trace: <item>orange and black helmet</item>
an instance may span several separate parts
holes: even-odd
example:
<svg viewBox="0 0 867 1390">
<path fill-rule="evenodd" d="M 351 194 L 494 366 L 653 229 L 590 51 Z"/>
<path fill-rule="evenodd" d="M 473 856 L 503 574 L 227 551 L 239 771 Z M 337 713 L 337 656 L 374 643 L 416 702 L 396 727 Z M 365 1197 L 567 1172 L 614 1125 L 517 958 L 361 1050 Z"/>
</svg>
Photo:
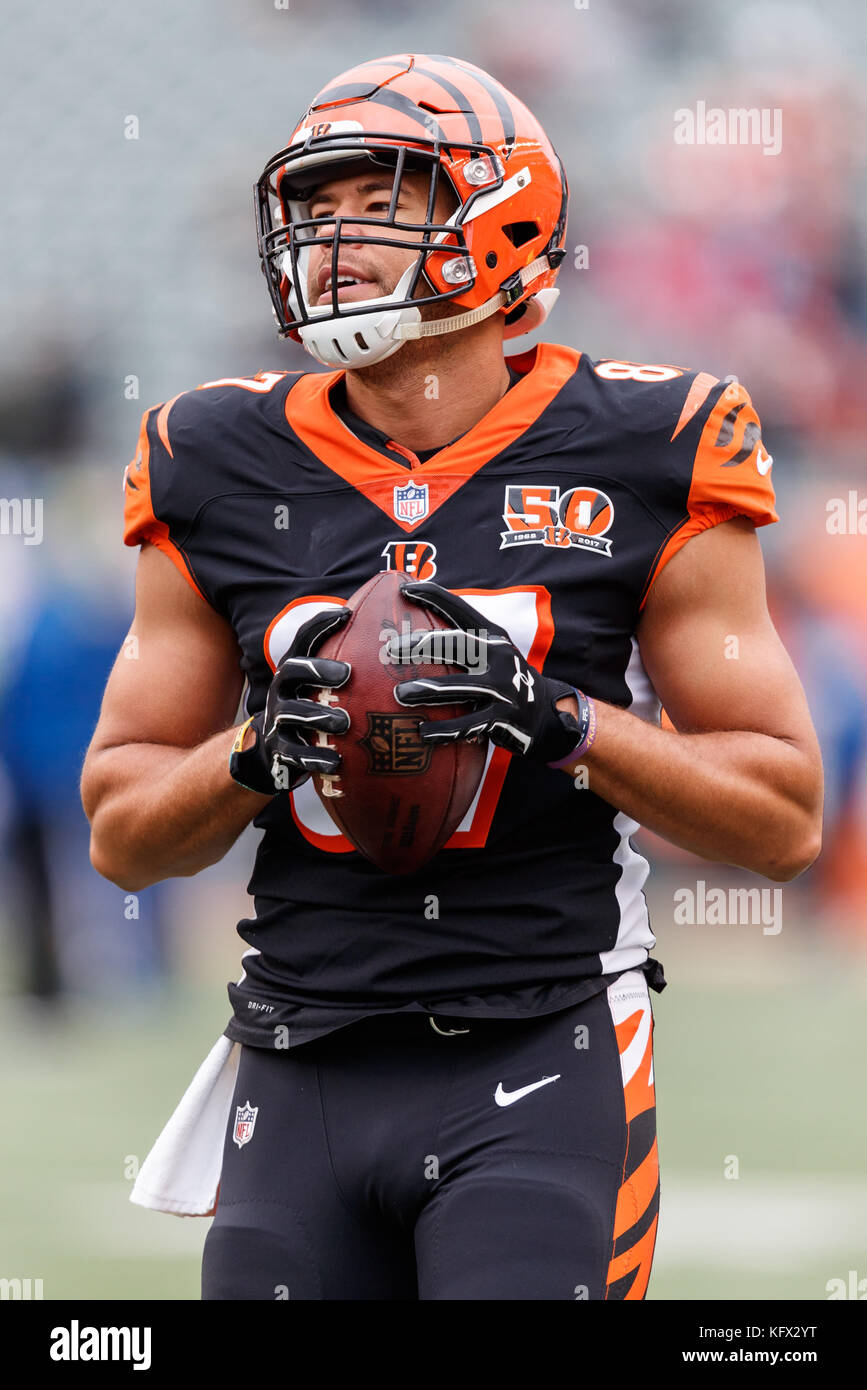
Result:
<svg viewBox="0 0 867 1390">
<path fill-rule="evenodd" d="M 332 367 L 356 367 L 384 359 L 409 339 L 460 329 L 498 311 L 504 314 L 508 338 L 531 330 L 544 320 L 557 294 L 553 284 L 564 253 L 568 189 L 562 165 L 539 122 L 522 102 L 482 69 L 454 57 L 403 54 L 372 60 L 336 77 L 313 99 L 286 147 L 269 160 L 254 189 L 259 250 L 281 336 L 294 336 L 319 360 Z M 352 303 L 338 302 L 337 289 L 342 223 L 351 220 L 353 243 L 407 247 L 410 233 L 419 253 L 391 294 Z M 389 169 L 394 175 L 387 217 L 310 216 L 309 198 L 317 184 L 358 167 L 360 161 Z M 410 223 L 396 219 L 401 180 L 406 172 L 428 171 L 430 181 L 425 222 Z M 310 247 L 332 247 L 332 302 L 311 306 L 306 288 Z M 443 223 L 432 221 L 442 180 L 453 194 L 457 207 Z M 459 312 L 454 317 L 422 320 L 421 305 L 450 300 Z M 357 231 L 369 222 L 369 235 Z"/>
</svg>

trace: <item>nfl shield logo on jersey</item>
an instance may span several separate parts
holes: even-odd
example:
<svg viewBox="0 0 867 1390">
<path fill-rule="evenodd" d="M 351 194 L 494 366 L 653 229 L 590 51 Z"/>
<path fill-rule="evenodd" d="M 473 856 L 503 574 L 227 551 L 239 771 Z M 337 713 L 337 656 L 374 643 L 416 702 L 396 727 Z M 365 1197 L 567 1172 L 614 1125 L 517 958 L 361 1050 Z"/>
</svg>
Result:
<svg viewBox="0 0 867 1390">
<path fill-rule="evenodd" d="M 428 514 L 429 499 L 428 495 L 429 491 L 428 484 L 417 485 L 412 482 L 404 486 L 394 488 L 394 502 L 393 506 L 395 518 L 399 521 L 415 522 Z"/>
<path fill-rule="evenodd" d="M 248 1100 L 245 1105 L 236 1107 L 236 1112 L 233 1135 L 233 1140 L 240 1148 L 252 1138 L 259 1107 L 251 1108 Z"/>
</svg>

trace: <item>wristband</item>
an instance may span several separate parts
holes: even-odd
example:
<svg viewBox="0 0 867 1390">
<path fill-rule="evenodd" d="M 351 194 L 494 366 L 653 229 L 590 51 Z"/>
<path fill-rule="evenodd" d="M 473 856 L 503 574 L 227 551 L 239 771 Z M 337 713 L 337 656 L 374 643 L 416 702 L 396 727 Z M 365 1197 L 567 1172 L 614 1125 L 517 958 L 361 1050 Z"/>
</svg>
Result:
<svg viewBox="0 0 867 1390">
<path fill-rule="evenodd" d="M 594 701 L 572 686 L 578 705 L 579 741 L 569 754 L 556 762 L 550 762 L 546 765 L 553 769 L 561 770 L 569 766 L 575 759 L 584 755 L 592 745 L 596 735 L 597 725 L 596 707 Z"/>
</svg>

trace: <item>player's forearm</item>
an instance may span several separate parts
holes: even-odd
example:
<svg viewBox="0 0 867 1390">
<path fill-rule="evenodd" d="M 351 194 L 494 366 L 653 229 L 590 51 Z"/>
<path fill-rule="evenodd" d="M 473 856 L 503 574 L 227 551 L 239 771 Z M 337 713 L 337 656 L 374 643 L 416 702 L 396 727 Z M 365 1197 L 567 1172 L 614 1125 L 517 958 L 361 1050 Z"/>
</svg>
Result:
<svg viewBox="0 0 867 1390">
<path fill-rule="evenodd" d="M 821 764 L 811 753 L 781 738 L 743 731 L 682 734 L 650 725 L 624 710 L 597 701 L 597 735 L 589 752 L 575 763 L 586 766 L 589 789 L 665 839 L 710 860 L 736 864 L 782 882 L 795 877 L 812 863 L 820 849 L 822 789 Z"/>
<path fill-rule="evenodd" d="M 87 758 L 82 786 L 84 806 L 91 823 L 91 861 L 99 873 L 127 891 L 137 891 L 166 878 L 192 875 L 223 857 L 245 827 L 270 799 L 239 785 L 229 776 L 228 758 L 237 730 L 222 731 L 201 745 L 189 750 L 153 744 L 130 744 L 102 749 Z"/>
</svg>

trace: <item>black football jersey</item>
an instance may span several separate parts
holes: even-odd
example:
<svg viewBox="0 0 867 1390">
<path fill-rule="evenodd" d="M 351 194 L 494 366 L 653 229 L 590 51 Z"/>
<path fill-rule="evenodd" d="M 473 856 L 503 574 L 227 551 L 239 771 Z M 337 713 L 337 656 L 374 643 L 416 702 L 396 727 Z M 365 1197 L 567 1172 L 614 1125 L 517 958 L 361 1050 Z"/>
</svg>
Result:
<svg viewBox="0 0 867 1390">
<path fill-rule="evenodd" d="M 263 709 L 270 680 L 300 623 L 325 605 L 339 605 L 380 569 L 398 569 L 422 580 L 435 578 L 504 628 L 534 667 L 654 723 L 661 708 L 642 665 L 634 633 L 654 578 L 690 536 L 741 513 L 760 525 L 777 520 L 768 456 L 750 397 L 742 385 L 680 368 L 592 359 L 564 345 L 543 344 L 509 360 L 518 378 L 497 404 L 464 435 L 422 459 L 347 413 L 343 372 L 268 373 L 207 383 L 145 413 L 136 455 L 126 471 L 126 544 L 149 541 L 165 552 L 196 592 L 232 625 L 242 652 L 248 713 Z M 407 1010 L 512 1017 L 548 1012 L 588 997 L 625 969 L 644 968 L 659 988 L 661 981 L 643 890 L 649 865 L 630 843 L 637 824 L 567 775 L 490 746 L 485 772 L 472 805 L 444 848 L 414 875 L 386 875 L 355 850 L 327 815 L 311 780 L 270 802 L 254 823 L 263 830 L 250 885 L 256 916 L 238 925 L 246 950 L 243 978 L 228 988 L 234 1012 L 226 1034 L 252 1046 L 293 1046 L 370 1013 Z"/>
</svg>

